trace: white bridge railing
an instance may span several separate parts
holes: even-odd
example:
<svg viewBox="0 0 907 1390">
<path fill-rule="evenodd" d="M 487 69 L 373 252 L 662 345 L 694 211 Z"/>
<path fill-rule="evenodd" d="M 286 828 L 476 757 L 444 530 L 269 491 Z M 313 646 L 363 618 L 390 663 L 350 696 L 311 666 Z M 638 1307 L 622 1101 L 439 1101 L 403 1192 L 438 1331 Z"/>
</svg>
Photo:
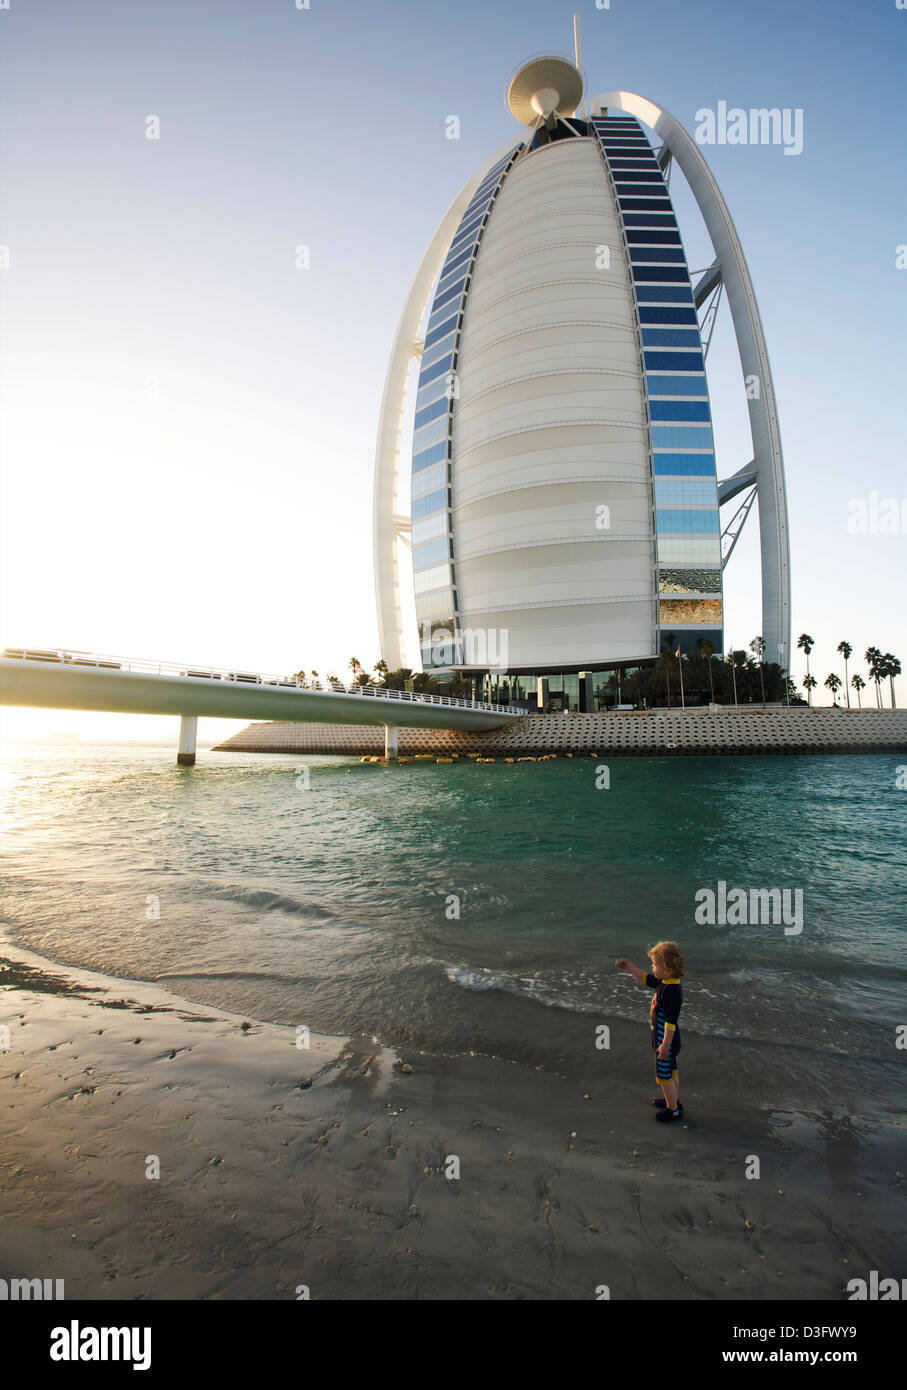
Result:
<svg viewBox="0 0 907 1390">
<path fill-rule="evenodd" d="M 490 704 L 468 699 L 397 690 L 366 684 L 345 684 L 335 681 L 236 671 L 193 665 L 109 656 L 70 650 L 28 649 L 7 648 L 2 652 L 3 658 L 45 662 L 135 673 L 165 675 L 195 680 L 215 680 L 245 685 L 286 688 L 327 693 L 352 694 L 375 698 L 434 704 L 451 707 L 520 715 L 526 713 L 523 709 L 507 705 Z"/>
</svg>

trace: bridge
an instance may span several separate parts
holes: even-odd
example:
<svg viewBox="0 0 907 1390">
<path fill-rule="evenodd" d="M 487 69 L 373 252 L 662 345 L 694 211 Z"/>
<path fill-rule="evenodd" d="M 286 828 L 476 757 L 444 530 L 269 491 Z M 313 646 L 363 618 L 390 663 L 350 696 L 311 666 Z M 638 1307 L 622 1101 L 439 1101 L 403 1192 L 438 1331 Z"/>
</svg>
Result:
<svg viewBox="0 0 907 1390">
<path fill-rule="evenodd" d="M 255 720 L 385 725 L 385 757 L 397 758 L 399 727 L 483 731 L 502 726 L 526 713 L 523 709 L 456 698 L 387 689 L 383 687 L 316 680 L 106 656 L 78 651 L 7 648 L 0 659 L 0 705 L 181 716 L 177 763 L 192 767 L 196 757 L 197 721 L 199 716 Z"/>
</svg>

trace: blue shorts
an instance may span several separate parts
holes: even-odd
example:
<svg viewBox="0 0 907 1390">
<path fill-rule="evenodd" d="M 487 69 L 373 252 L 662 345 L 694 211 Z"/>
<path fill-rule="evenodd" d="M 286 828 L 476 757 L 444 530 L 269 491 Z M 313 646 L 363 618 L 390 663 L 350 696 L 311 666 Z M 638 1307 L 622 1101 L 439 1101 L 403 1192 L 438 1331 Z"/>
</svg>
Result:
<svg viewBox="0 0 907 1390">
<path fill-rule="evenodd" d="M 653 1032 L 653 1048 L 655 1052 L 655 1071 L 657 1084 L 664 1086 L 668 1085 L 678 1080 L 678 1059 L 680 1048 L 680 1039 L 675 1035 L 675 1040 L 671 1046 L 668 1056 L 662 1061 L 658 1056 L 658 1052 Z"/>
</svg>

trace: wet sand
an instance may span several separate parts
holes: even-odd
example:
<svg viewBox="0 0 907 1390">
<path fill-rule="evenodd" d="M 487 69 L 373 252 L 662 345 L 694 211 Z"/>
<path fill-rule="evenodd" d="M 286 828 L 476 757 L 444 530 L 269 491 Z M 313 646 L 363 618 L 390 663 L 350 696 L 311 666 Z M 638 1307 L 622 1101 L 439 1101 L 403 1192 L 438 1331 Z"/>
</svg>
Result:
<svg viewBox="0 0 907 1390">
<path fill-rule="evenodd" d="M 62 1278 L 71 1299 L 295 1299 L 307 1290 L 312 1299 L 596 1299 L 605 1285 L 613 1299 L 844 1300 L 849 1278 L 905 1273 L 905 1147 L 894 1100 L 864 1116 L 755 1109 L 719 1079 L 734 1059 L 714 1055 L 684 1090 L 685 1123 L 656 1124 L 648 1100 L 654 1091 L 643 1045 L 636 1064 L 606 1086 L 546 1068 L 466 1054 L 445 1056 L 387 1049 L 378 1040 L 311 1037 L 309 1049 L 296 1047 L 296 1031 L 188 1004 L 158 988 L 51 965 L 27 952 L 6 948 L 0 972 L 0 1024 L 9 1025 L 9 1048 L 0 1054 L 2 1225 L 0 1277 Z M 744 1175 L 751 1155 L 761 1160 L 757 1181 Z M 160 1178 L 145 1176 L 152 1156 L 159 1158 Z M 452 1155 L 459 1161 L 459 1179 L 446 1176 Z"/>
</svg>

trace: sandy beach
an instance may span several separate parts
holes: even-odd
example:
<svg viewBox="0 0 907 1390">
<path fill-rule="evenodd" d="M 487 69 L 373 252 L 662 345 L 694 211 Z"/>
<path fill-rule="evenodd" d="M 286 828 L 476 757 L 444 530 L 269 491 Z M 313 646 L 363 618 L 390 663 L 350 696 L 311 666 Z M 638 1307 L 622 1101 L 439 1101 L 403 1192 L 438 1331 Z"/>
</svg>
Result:
<svg viewBox="0 0 907 1390">
<path fill-rule="evenodd" d="M 294 1299 L 307 1292 L 312 1299 L 596 1299 L 605 1285 L 612 1299 L 844 1299 L 847 1280 L 875 1269 L 897 1273 L 904 1259 L 903 1139 L 882 1109 L 872 1118 L 746 1109 L 744 1095 L 725 1081 L 733 1056 L 703 1058 L 685 1095 L 685 1124 L 657 1126 L 646 1104 L 653 1090 L 640 1027 L 637 1066 L 607 1083 L 482 1056 L 396 1053 L 375 1040 L 311 1037 L 309 1049 L 297 1047 L 295 1031 L 188 1004 L 158 988 L 53 966 L 17 948 L 3 948 L 0 1023 L 9 1026 L 9 1048 L 2 1053 L 3 1277 L 64 1278 L 67 1299 Z M 744 1176 L 748 1155 L 760 1157 L 760 1179 Z M 459 1179 L 446 1177 L 451 1155 L 459 1159 Z M 156 1155 L 160 1177 L 146 1176 Z"/>
</svg>

